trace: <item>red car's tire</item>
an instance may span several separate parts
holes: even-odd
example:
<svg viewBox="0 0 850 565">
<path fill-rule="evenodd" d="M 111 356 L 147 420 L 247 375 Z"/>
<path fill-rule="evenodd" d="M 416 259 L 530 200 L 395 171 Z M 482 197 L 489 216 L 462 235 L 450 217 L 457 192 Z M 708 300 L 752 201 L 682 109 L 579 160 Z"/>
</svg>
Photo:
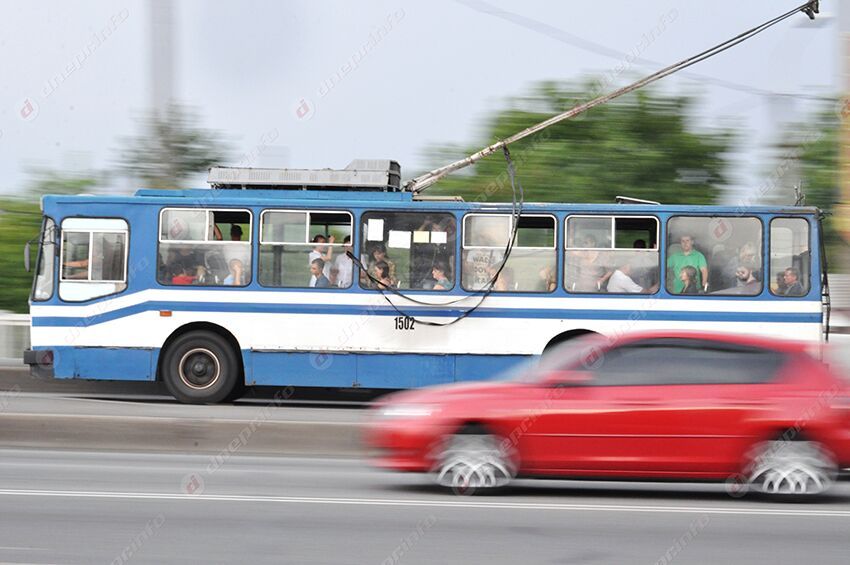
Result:
<svg viewBox="0 0 850 565">
<path fill-rule="evenodd" d="M 480 428 L 462 430 L 444 439 L 438 453 L 434 473 L 437 484 L 459 495 L 468 495 L 495 490 L 506 486 L 515 478 L 518 467 L 514 451 L 507 441 Z"/>
</svg>

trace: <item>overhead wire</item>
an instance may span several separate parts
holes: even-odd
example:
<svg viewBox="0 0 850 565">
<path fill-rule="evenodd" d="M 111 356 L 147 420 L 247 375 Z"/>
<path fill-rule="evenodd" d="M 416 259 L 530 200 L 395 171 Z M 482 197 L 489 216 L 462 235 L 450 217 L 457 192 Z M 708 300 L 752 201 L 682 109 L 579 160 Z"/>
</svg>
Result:
<svg viewBox="0 0 850 565">
<path fill-rule="evenodd" d="M 503 147 L 527 137 L 555 124 L 585 112 L 597 106 L 644 87 L 659 80 L 717 55 L 755 36 L 800 12 L 809 13 L 809 10 L 817 10 L 818 0 L 810 1 L 695 55 L 673 64 L 619 89 L 581 104 L 510 136 L 462 159 L 428 172 L 405 183 L 405 188 L 415 193 L 422 192 L 448 174 L 473 164 Z"/>
</svg>

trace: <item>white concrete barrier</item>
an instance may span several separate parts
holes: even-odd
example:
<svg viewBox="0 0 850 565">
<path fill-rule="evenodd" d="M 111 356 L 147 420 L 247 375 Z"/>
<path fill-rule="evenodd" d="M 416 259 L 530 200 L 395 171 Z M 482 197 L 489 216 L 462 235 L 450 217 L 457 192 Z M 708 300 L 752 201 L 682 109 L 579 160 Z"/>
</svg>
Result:
<svg viewBox="0 0 850 565">
<path fill-rule="evenodd" d="M 24 350 L 29 347 L 29 327 L 30 319 L 28 315 L 24 314 L 0 313 L 0 366 L 19 366 L 23 364 L 22 357 Z"/>
</svg>

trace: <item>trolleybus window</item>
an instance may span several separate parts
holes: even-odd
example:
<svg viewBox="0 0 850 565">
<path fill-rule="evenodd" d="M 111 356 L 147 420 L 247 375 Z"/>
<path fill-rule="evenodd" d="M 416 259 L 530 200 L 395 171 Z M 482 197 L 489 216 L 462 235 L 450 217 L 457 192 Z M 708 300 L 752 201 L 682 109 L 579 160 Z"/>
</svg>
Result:
<svg viewBox="0 0 850 565">
<path fill-rule="evenodd" d="M 160 219 L 157 280 L 162 285 L 241 286 L 247 286 L 251 280 L 251 213 L 245 210 L 175 209 L 162 209 Z"/>
<path fill-rule="evenodd" d="M 68 218 L 62 222 L 61 256 L 62 260 L 60 275 L 59 296 L 64 301 L 82 301 L 123 291 L 126 287 L 126 264 L 128 227 L 126 221 L 119 219 L 85 218 Z"/>
<path fill-rule="evenodd" d="M 802 218 L 776 218 L 771 221 L 770 228 L 770 290 L 774 295 L 783 296 L 804 296 L 809 293 L 811 276 L 811 253 L 808 222 Z"/>
<path fill-rule="evenodd" d="M 351 248 L 353 218 L 350 212 L 340 211 L 265 210 L 261 217 L 259 268 L 259 281 L 262 286 L 297 288 L 309 287 L 326 288 L 347 288 L 351 286 L 353 275 L 353 262 L 346 254 Z"/>
<path fill-rule="evenodd" d="M 557 286 L 556 219 L 551 215 L 522 215 L 519 220 L 516 238 L 510 255 L 493 286 L 493 292 L 553 292 Z M 487 287 L 502 265 L 507 244 L 512 232 L 512 216 L 507 214 L 467 214 L 464 218 L 463 258 L 463 289 L 470 291 L 477 291 Z"/>
<path fill-rule="evenodd" d="M 620 216 L 569 216 L 566 221 L 565 286 L 569 293 L 656 293 L 659 286 L 659 252 L 658 245 L 659 223 L 656 217 Z"/>
<path fill-rule="evenodd" d="M 372 278 L 361 272 L 360 276 L 361 286 L 365 288 L 378 288 L 382 285 L 393 288 L 444 291 L 454 288 L 455 272 L 455 245 L 456 221 L 453 215 L 445 213 L 369 212 L 362 215 L 362 229 L 361 262 Z"/>
<path fill-rule="evenodd" d="M 44 301 L 49 299 L 53 296 L 54 288 L 54 276 L 56 249 L 56 241 L 55 224 L 52 218 L 46 217 L 43 224 L 43 230 L 41 236 L 41 243 L 39 251 L 36 277 L 33 290 L 33 301 Z"/>
<path fill-rule="evenodd" d="M 756 296 L 763 290 L 762 244 L 762 225 L 760 220 L 754 217 L 690 216 L 679 216 L 669 219 L 667 226 L 667 252 L 666 275 L 667 290 L 673 294 L 699 294 Z"/>
</svg>

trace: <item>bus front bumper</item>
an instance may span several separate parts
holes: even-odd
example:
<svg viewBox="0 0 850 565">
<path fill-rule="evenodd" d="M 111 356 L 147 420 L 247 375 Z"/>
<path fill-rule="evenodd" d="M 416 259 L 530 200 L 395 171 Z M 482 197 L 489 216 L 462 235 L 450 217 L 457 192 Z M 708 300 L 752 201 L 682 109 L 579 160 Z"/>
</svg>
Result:
<svg viewBox="0 0 850 565">
<path fill-rule="evenodd" d="M 30 365 L 30 375 L 37 377 L 43 377 L 52 378 L 54 375 L 54 354 L 52 350 L 48 349 L 40 349 L 36 350 L 28 349 L 24 351 L 23 358 L 24 364 Z"/>
</svg>

